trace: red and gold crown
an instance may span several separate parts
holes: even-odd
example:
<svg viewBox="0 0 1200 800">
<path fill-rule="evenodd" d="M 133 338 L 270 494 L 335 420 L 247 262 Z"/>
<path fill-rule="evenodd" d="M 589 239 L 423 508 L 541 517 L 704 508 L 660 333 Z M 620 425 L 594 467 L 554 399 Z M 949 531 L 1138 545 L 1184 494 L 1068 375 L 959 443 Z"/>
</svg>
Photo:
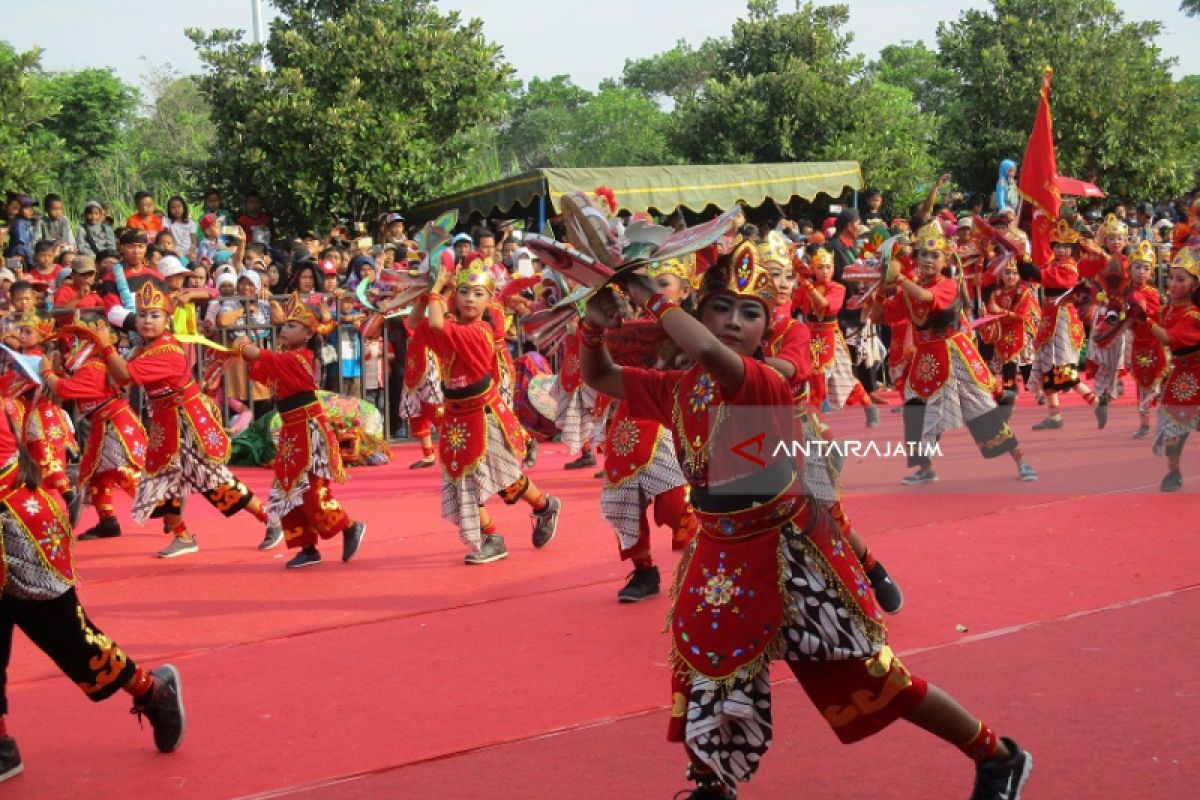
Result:
<svg viewBox="0 0 1200 800">
<path fill-rule="evenodd" d="M 333 326 L 323 309 L 314 309 L 302 300 L 298 293 L 294 292 L 283 301 L 281 306 L 284 316 L 284 322 L 295 322 L 307 328 L 315 333 L 326 334 L 332 330 Z"/>
<path fill-rule="evenodd" d="M 917 249 L 929 250 L 942 252 L 948 255 L 952 253 L 953 249 L 950 243 L 946 238 L 940 223 L 935 220 L 927 223 L 918 231 L 916 238 Z"/>
<path fill-rule="evenodd" d="M 1200 246 L 1185 246 L 1177 253 L 1172 262 L 1172 268 L 1178 268 L 1183 270 L 1200 281 Z"/>
<path fill-rule="evenodd" d="M 1102 241 L 1108 236 L 1116 235 L 1123 236 L 1127 235 L 1128 231 L 1128 227 L 1117 218 L 1115 214 L 1108 214 L 1099 228 L 1097 229 L 1096 236 L 1098 240 Z"/>
<path fill-rule="evenodd" d="M 1128 260 L 1129 267 L 1136 263 L 1144 263 L 1154 267 L 1157 263 L 1157 253 L 1152 243 L 1148 241 L 1143 240 L 1136 245 L 1131 251 Z"/>
<path fill-rule="evenodd" d="M 771 231 L 764 242 L 758 245 L 758 255 L 761 263 L 776 262 L 782 265 L 791 264 L 790 248 L 784 236 L 776 231 Z"/>
<path fill-rule="evenodd" d="M 495 278 L 492 272 L 490 263 L 478 251 L 467 254 L 455 275 L 455 289 L 465 286 L 474 287 L 478 286 L 484 288 L 491 294 L 495 294 Z"/>
<path fill-rule="evenodd" d="M 137 311 L 159 310 L 169 315 L 175 310 L 170 297 L 166 294 L 152 281 L 147 281 L 138 292 L 135 298 Z"/>
<path fill-rule="evenodd" d="M 768 311 L 773 309 L 776 299 L 776 292 L 769 274 L 760 263 L 757 247 L 753 241 L 743 240 L 732 250 L 726 269 L 721 266 L 706 271 L 700 293 L 699 302 L 700 307 L 710 298 L 717 295 L 724 295 L 740 298 L 754 299 L 764 304 Z"/>
<path fill-rule="evenodd" d="M 811 266 L 834 266 L 834 256 L 832 251 L 824 247 L 811 248 L 809 254 L 809 259 Z"/>
<path fill-rule="evenodd" d="M 40 317 L 35 311 L 28 311 L 19 318 L 18 323 L 21 326 L 27 326 L 33 328 L 41 337 L 43 341 L 50 339 L 55 335 L 56 324 L 53 317 L 47 318 Z"/>
<path fill-rule="evenodd" d="M 1050 238 L 1052 244 L 1078 245 L 1080 238 L 1079 232 L 1074 229 L 1068 220 L 1060 218 L 1057 221 Z"/>
<path fill-rule="evenodd" d="M 666 259 L 652 262 L 645 267 L 639 270 L 640 273 L 652 279 L 664 274 L 676 276 L 685 282 L 690 282 L 694 277 L 696 266 L 696 257 L 694 253 L 679 257 Z"/>
</svg>

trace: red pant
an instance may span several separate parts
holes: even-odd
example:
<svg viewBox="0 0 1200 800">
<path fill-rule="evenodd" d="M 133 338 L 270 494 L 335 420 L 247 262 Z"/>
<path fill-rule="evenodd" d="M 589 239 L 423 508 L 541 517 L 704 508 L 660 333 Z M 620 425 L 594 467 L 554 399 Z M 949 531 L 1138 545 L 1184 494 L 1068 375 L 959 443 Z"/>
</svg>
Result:
<svg viewBox="0 0 1200 800">
<path fill-rule="evenodd" d="M 672 549 L 680 550 L 687 546 L 695 534 L 697 526 L 695 517 L 687 497 L 687 486 L 680 486 L 653 497 L 654 520 L 657 525 L 670 525 L 672 529 Z M 621 551 L 621 560 L 626 560 L 650 556 L 649 506 L 642 511 L 639 523 L 639 536 L 637 541 L 630 549 Z"/>
<path fill-rule="evenodd" d="M 421 411 L 419 415 L 410 418 L 410 433 L 413 438 L 419 439 L 432 434 L 433 428 L 443 413 L 442 406 L 423 402 L 421 406 Z"/>
<path fill-rule="evenodd" d="M 338 501 L 332 496 L 329 480 L 309 474 L 309 486 L 303 496 L 303 503 L 285 514 L 280 521 L 284 531 L 287 548 L 296 548 L 316 545 L 318 538 L 329 539 L 345 530 L 352 523 Z"/>
</svg>

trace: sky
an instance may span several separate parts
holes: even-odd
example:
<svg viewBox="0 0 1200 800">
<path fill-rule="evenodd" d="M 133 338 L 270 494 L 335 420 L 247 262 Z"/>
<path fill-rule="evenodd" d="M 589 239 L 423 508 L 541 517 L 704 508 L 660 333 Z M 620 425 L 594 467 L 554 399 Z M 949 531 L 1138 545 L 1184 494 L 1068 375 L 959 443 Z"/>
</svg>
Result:
<svg viewBox="0 0 1200 800">
<path fill-rule="evenodd" d="M 577 85 L 594 90 L 602 79 L 620 76 L 625 60 L 646 57 L 668 50 L 680 39 L 695 45 L 707 38 L 727 35 L 735 18 L 745 13 L 745 5 L 738 0 L 604 0 L 557 0 L 437 0 L 440 8 L 483 19 L 486 37 L 502 46 L 504 54 L 522 80 L 568 73 Z M 4 11 L 0 37 L 21 51 L 41 46 L 43 68 L 56 71 L 98 66 L 112 67 L 121 78 L 139 87 L 150 72 L 169 66 L 182 74 L 199 70 L 199 62 L 182 30 L 187 27 L 252 29 L 252 0 L 94 0 L 43 0 L 37 3 L 13 4 Z M 953 20 L 965 8 L 988 8 L 988 2 L 947 3 L 930 0 L 845 0 L 850 4 L 853 49 L 871 59 L 887 44 L 920 40 L 933 47 L 937 22 Z M 1188 18 L 1178 11 L 1179 0 L 1116 0 L 1128 19 L 1159 19 L 1166 27 L 1158 42 L 1165 55 L 1179 59 L 1175 75 L 1200 74 L 1200 49 L 1186 44 L 1200 40 L 1200 18 Z M 274 14 L 268 0 L 262 0 L 267 20 Z M 791 7 L 790 0 L 780 0 L 781 10 Z"/>
</svg>

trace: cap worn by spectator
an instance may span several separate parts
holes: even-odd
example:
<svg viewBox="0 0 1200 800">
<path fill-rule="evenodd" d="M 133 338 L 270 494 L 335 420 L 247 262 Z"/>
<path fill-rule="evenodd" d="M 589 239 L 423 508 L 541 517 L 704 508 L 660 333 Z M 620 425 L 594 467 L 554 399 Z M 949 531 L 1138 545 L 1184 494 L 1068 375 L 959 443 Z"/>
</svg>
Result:
<svg viewBox="0 0 1200 800">
<path fill-rule="evenodd" d="M 1164 218 L 1159 220 L 1152 226 L 1155 230 L 1170 229 L 1174 227 L 1173 223 L 1168 219 Z"/>
<path fill-rule="evenodd" d="M 327 276 L 337 276 L 337 269 L 333 262 L 329 260 L 326 260 L 319 262 L 318 266 L 320 271 Z"/>
<path fill-rule="evenodd" d="M 459 233 L 454 236 L 451 241 L 452 246 L 461 243 L 465 243 L 473 245 L 473 241 L 470 235 L 463 233 Z"/>
<path fill-rule="evenodd" d="M 71 272 L 79 274 L 96 273 L 96 266 L 94 258 L 87 256 L 77 255 L 72 264 Z"/>
<path fill-rule="evenodd" d="M 15 282 L 16 278 L 15 274 L 11 270 L 6 267 L 2 267 L 4 268 L 0 268 L 0 281 L 7 280 L 11 282 Z"/>
<path fill-rule="evenodd" d="M 192 271 L 183 265 L 181 261 L 175 256 L 167 255 L 160 260 L 158 267 L 158 271 L 163 278 L 167 278 L 175 275 L 184 274 L 192 275 Z"/>
<path fill-rule="evenodd" d="M 394 212 L 387 215 L 385 224 L 389 225 L 395 222 L 402 222 L 406 219 L 399 213 Z"/>
<path fill-rule="evenodd" d="M 121 245 L 136 244 L 148 244 L 146 232 L 138 229 L 128 228 L 121 233 L 120 242 Z"/>
<path fill-rule="evenodd" d="M 237 279 L 232 272 L 224 272 L 216 277 L 215 285 L 218 289 L 223 285 L 236 286 Z"/>
<path fill-rule="evenodd" d="M 28 195 L 21 195 L 18 199 L 21 207 L 38 206 L 37 202 L 31 197 Z"/>
<path fill-rule="evenodd" d="M 85 212 L 94 208 L 101 211 L 105 210 L 102 204 L 95 200 L 90 200 L 85 203 L 84 208 Z"/>
<path fill-rule="evenodd" d="M 261 291 L 262 287 L 260 274 L 252 270 L 243 270 L 237 279 L 238 281 L 245 279 L 252 283 L 256 291 Z"/>
<path fill-rule="evenodd" d="M 201 220 L 200 227 L 202 231 L 207 231 L 219 218 L 215 213 L 207 213 Z"/>
</svg>

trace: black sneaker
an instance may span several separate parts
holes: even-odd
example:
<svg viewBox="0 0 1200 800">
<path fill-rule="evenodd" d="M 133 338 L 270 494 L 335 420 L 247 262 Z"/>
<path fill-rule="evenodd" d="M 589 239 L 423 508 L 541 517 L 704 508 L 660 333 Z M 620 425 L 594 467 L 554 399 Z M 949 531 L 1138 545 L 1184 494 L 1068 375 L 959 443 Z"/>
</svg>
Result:
<svg viewBox="0 0 1200 800">
<path fill-rule="evenodd" d="M 866 426 L 869 428 L 878 427 L 880 424 L 880 413 L 877 407 L 873 406 L 865 406 Z"/>
<path fill-rule="evenodd" d="M 268 550 L 277 546 L 283 542 L 284 538 L 284 533 L 281 526 L 277 524 L 267 525 L 264 538 L 258 546 L 258 550 Z"/>
<path fill-rule="evenodd" d="M 1033 767 L 1033 759 L 1012 740 L 1006 737 L 1000 738 L 1013 755 L 1008 761 L 1000 761 L 996 760 L 981 762 L 976 765 L 976 779 L 970 800 L 1018 800 L 1023 786 L 1028 779 Z"/>
<path fill-rule="evenodd" d="M 15 740 L 8 736 L 0 736 L 0 783 L 19 774 L 23 771 L 23 764 Z"/>
<path fill-rule="evenodd" d="M 425 457 L 409 465 L 409 469 L 422 469 L 435 467 L 437 463 L 436 456 L 433 456 L 427 459 Z"/>
<path fill-rule="evenodd" d="M 78 536 L 76 540 L 89 540 L 119 537 L 122 533 L 119 523 L 116 517 L 106 517 L 101 519 L 96 525 L 88 529 Z"/>
<path fill-rule="evenodd" d="M 1174 492 L 1182 489 L 1182 476 L 1180 472 L 1176 471 L 1171 471 L 1163 478 L 1160 484 L 1160 491 L 1165 492 Z"/>
<path fill-rule="evenodd" d="M 365 534 L 366 528 L 366 524 L 359 522 L 353 522 L 343 533 L 343 540 L 342 561 L 347 562 L 353 558 L 357 551 Z"/>
<path fill-rule="evenodd" d="M 131 713 L 137 715 L 139 720 L 144 716 L 148 719 L 153 729 L 155 745 L 160 752 L 169 753 L 178 749 L 184 737 L 186 726 L 186 720 L 178 671 L 174 666 L 167 664 L 153 670 L 150 674 L 154 681 L 154 686 L 150 691 L 148 700 L 143 704 L 135 701 Z"/>
<path fill-rule="evenodd" d="M 592 467 L 597 464 L 594 454 L 590 450 L 582 452 L 579 457 L 572 461 L 565 464 L 563 469 L 574 470 Z"/>
<path fill-rule="evenodd" d="M 915 473 L 902 477 L 901 483 L 908 486 L 934 482 L 937 482 L 937 475 L 931 468 L 920 468 Z"/>
<path fill-rule="evenodd" d="M 538 449 L 536 440 L 530 437 L 528 441 L 526 453 L 523 463 L 523 468 L 528 469 L 532 468 L 536 465 L 538 454 Z"/>
<path fill-rule="evenodd" d="M 1097 425 L 1098 429 L 1104 429 L 1108 421 L 1108 408 L 1109 400 L 1107 396 L 1102 396 L 1099 400 L 1094 410 L 1097 421 Z"/>
<path fill-rule="evenodd" d="M 1150 430 L 1148 426 L 1142 425 L 1134 433 L 1132 438 L 1137 439 L 1146 438 L 1149 434 Z"/>
<path fill-rule="evenodd" d="M 699 781 L 693 791 L 684 790 L 676 794 L 675 800 L 736 800 L 737 796 L 736 789 L 727 786 L 717 780 Z"/>
<path fill-rule="evenodd" d="M 882 609 L 889 614 L 897 614 L 903 606 L 903 595 L 900 589 L 887 572 L 881 562 L 876 561 L 871 570 L 866 573 L 877 601 Z"/>
<path fill-rule="evenodd" d="M 644 600 L 651 596 L 659 594 L 660 590 L 660 574 L 657 566 L 652 565 L 644 568 L 637 568 L 629 574 L 626 584 L 618 591 L 617 598 L 620 603 L 636 603 Z"/>
<path fill-rule="evenodd" d="M 479 551 L 468 553 L 464 558 L 464 562 L 469 565 L 481 565 L 508 558 L 508 554 L 503 536 L 496 534 L 485 536 L 484 541 Z"/>
<path fill-rule="evenodd" d="M 1038 430 L 1061 429 L 1064 427 L 1064 420 L 1060 417 L 1047 416 L 1048 417 L 1032 426 L 1032 430 Z"/>
<path fill-rule="evenodd" d="M 532 543 L 535 548 L 545 547 L 554 537 L 556 531 L 561 505 L 560 501 L 552 496 L 547 496 L 547 505 L 542 511 L 533 513 L 532 517 L 534 524 L 532 535 Z"/>
<path fill-rule="evenodd" d="M 284 565 L 289 569 L 297 569 L 319 564 L 322 559 L 318 549 L 314 546 L 309 545 L 303 548 L 291 559 Z"/>
</svg>

